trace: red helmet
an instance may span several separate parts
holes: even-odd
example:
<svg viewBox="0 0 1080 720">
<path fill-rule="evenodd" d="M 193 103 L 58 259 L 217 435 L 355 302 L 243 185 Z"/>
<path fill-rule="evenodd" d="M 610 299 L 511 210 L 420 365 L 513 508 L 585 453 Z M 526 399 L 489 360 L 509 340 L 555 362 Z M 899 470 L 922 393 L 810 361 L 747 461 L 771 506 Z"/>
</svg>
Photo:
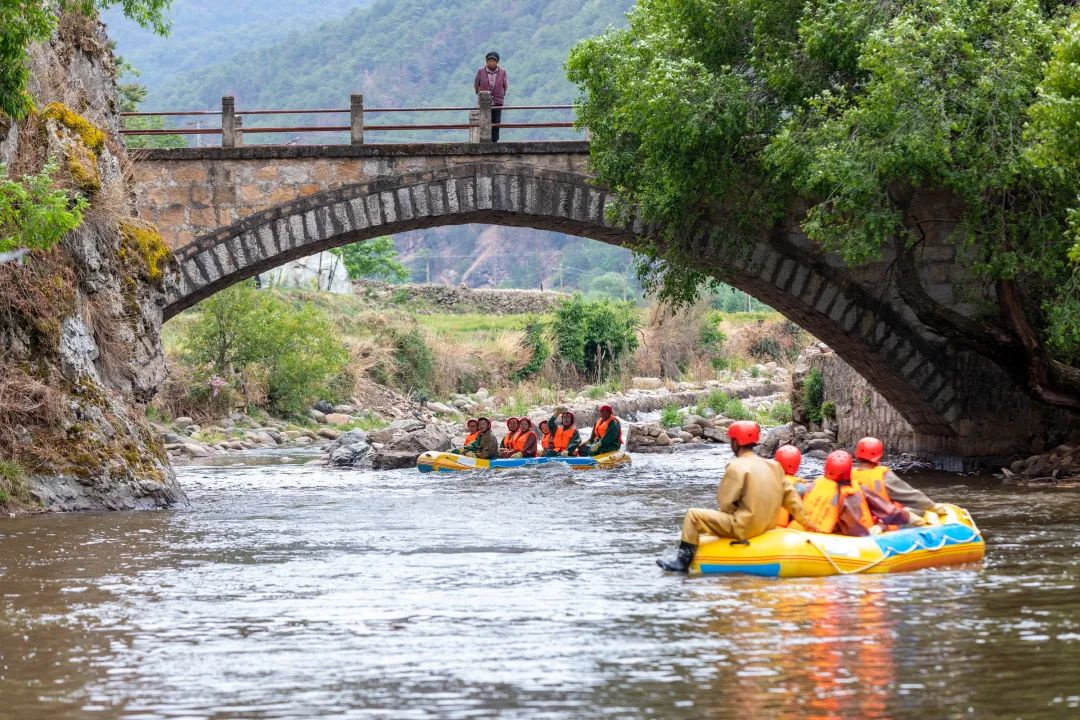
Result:
<svg viewBox="0 0 1080 720">
<path fill-rule="evenodd" d="M 774 455 L 775 459 L 781 466 L 786 474 L 791 475 L 795 475 L 801 464 L 802 457 L 801 452 L 797 447 L 790 445 L 785 445 L 778 448 Z"/>
<path fill-rule="evenodd" d="M 611 405 L 607 404 L 599 405 L 599 412 L 602 414 L 606 412 L 609 413 L 613 413 L 613 409 Z"/>
<path fill-rule="evenodd" d="M 760 441 L 760 426 L 755 421 L 735 421 L 728 427 L 727 432 L 729 439 L 733 440 L 742 446 L 755 445 Z"/>
<path fill-rule="evenodd" d="M 828 455 L 825 462 L 824 473 L 826 478 L 834 481 L 851 480 L 852 458 L 850 454 L 843 450 L 836 450 Z"/>
<path fill-rule="evenodd" d="M 884 452 L 884 447 L 883 443 L 880 439 L 872 437 L 863 437 L 857 444 L 855 454 L 856 458 L 877 464 L 882 459 Z"/>
</svg>

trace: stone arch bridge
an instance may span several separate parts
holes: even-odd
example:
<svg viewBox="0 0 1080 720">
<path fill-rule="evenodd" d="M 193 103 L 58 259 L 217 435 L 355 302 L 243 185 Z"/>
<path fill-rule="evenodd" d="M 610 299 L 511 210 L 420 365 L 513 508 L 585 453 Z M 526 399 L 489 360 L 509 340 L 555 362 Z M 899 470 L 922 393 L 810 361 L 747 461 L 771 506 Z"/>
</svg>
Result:
<svg viewBox="0 0 1080 720">
<path fill-rule="evenodd" d="M 134 151 L 137 205 L 142 216 L 156 224 L 174 251 L 179 266 L 169 280 L 163 314 L 164 320 L 222 289 L 286 262 L 323 250 L 379 236 L 440 225 L 484 223 L 553 230 L 619 245 L 628 245 L 643 228 L 640 221 L 616 222 L 605 212 L 614 196 L 590 178 L 586 142 L 532 142 L 499 144 L 419 144 L 335 146 L 262 146 Z M 962 461 L 1005 455 L 1031 446 L 1034 433 L 1051 432 L 1061 418 L 1030 399 L 991 361 L 932 333 L 901 298 L 889 259 L 854 270 L 818 250 L 796 230 L 774 232 L 735 251 L 714 246 L 704 234 L 694 251 L 697 267 L 770 305 L 830 346 L 865 378 L 913 425 L 920 454 L 955 468 Z M 952 245 L 927 243 L 919 249 L 919 275 L 930 292 L 940 301 L 958 308 L 971 281 Z"/>
</svg>

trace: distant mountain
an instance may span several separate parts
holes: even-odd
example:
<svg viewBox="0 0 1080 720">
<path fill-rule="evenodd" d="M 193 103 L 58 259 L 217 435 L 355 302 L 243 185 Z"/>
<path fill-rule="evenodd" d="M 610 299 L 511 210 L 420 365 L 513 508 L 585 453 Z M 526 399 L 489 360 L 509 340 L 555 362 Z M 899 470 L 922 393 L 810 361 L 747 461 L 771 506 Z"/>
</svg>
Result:
<svg viewBox="0 0 1080 720">
<path fill-rule="evenodd" d="M 171 38 L 158 38 L 109 13 L 105 16 L 119 53 L 140 69 L 148 92 L 145 109 L 201 109 L 218 107 L 222 95 L 235 95 L 238 109 L 281 107 L 347 107 L 349 93 L 364 92 L 366 107 L 473 105 L 472 78 L 488 50 L 499 51 L 510 78 L 509 104 L 552 104 L 570 102 L 577 96 L 562 67 L 570 48 L 579 40 L 625 22 L 625 14 L 634 0 L 355 0 L 351 2 L 300 0 L 239 0 L 217 3 L 178 0 L 172 13 L 174 30 Z M 497 227 L 463 226 L 403 234 L 394 240 L 414 278 L 473 286 L 558 287 L 587 290 L 595 277 L 610 272 L 629 278 L 631 256 L 627 251 L 552 233 Z M 408 139 L 464 139 L 463 131 L 442 135 L 409 133 Z M 444 113 L 424 120 L 463 123 L 462 113 Z M 568 115 L 522 113 L 513 118 L 568 119 Z M 342 142 L 344 137 L 301 136 L 302 142 Z M 383 116 L 378 121 L 416 122 L 418 116 Z M 545 137 L 579 137 L 572 131 L 545 131 Z M 522 131 L 506 131 L 504 139 L 524 138 Z M 406 139 L 386 134 L 372 137 L 380 141 Z M 523 256 L 534 260 L 524 263 L 515 260 Z M 329 122 L 316 116 L 311 122 Z"/>
</svg>

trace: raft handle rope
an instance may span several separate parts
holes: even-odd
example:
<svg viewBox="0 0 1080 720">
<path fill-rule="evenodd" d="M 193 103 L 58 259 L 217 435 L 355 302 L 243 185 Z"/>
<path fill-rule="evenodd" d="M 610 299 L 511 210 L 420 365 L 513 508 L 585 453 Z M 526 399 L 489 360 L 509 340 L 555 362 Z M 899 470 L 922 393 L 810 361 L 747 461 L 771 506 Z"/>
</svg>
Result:
<svg viewBox="0 0 1080 720">
<path fill-rule="evenodd" d="M 896 551 L 891 548 L 886 548 L 882 553 L 881 557 L 863 566 L 850 570 L 844 570 L 838 566 L 826 549 L 820 546 L 813 538 L 807 537 L 806 542 L 819 551 L 836 572 L 841 575 L 850 575 L 864 573 L 895 555 L 904 555 L 919 550 L 935 551 L 944 547 L 949 539 L 946 535 L 937 546 L 931 547 L 918 539 L 908 548 L 902 551 Z M 958 544 L 971 542 L 983 536 L 977 527 L 971 526 L 971 536 L 963 540 L 957 540 Z"/>
</svg>

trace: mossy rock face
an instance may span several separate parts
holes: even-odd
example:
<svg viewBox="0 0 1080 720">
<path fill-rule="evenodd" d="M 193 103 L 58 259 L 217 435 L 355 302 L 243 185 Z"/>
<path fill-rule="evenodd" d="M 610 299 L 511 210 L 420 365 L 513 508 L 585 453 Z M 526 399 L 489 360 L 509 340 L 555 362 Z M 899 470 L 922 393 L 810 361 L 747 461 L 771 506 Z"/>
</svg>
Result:
<svg viewBox="0 0 1080 720">
<path fill-rule="evenodd" d="M 66 151 L 66 167 L 79 189 L 90 196 L 96 193 L 101 189 L 101 181 L 99 173 L 97 156 L 84 147 L 77 145 L 73 145 Z"/>
<path fill-rule="evenodd" d="M 105 147 L 106 133 L 84 117 L 73 111 L 62 103 L 56 102 L 47 105 L 42 111 L 41 115 L 43 119 L 50 119 L 65 127 L 77 135 L 82 143 L 96 154 L 100 154 Z"/>
<path fill-rule="evenodd" d="M 136 258 L 141 270 L 150 281 L 157 281 L 161 278 L 172 256 L 171 252 L 161 235 L 153 225 L 134 219 L 125 219 L 119 222 L 120 233 L 124 242 L 120 252 L 121 259 L 128 261 Z"/>
</svg>

